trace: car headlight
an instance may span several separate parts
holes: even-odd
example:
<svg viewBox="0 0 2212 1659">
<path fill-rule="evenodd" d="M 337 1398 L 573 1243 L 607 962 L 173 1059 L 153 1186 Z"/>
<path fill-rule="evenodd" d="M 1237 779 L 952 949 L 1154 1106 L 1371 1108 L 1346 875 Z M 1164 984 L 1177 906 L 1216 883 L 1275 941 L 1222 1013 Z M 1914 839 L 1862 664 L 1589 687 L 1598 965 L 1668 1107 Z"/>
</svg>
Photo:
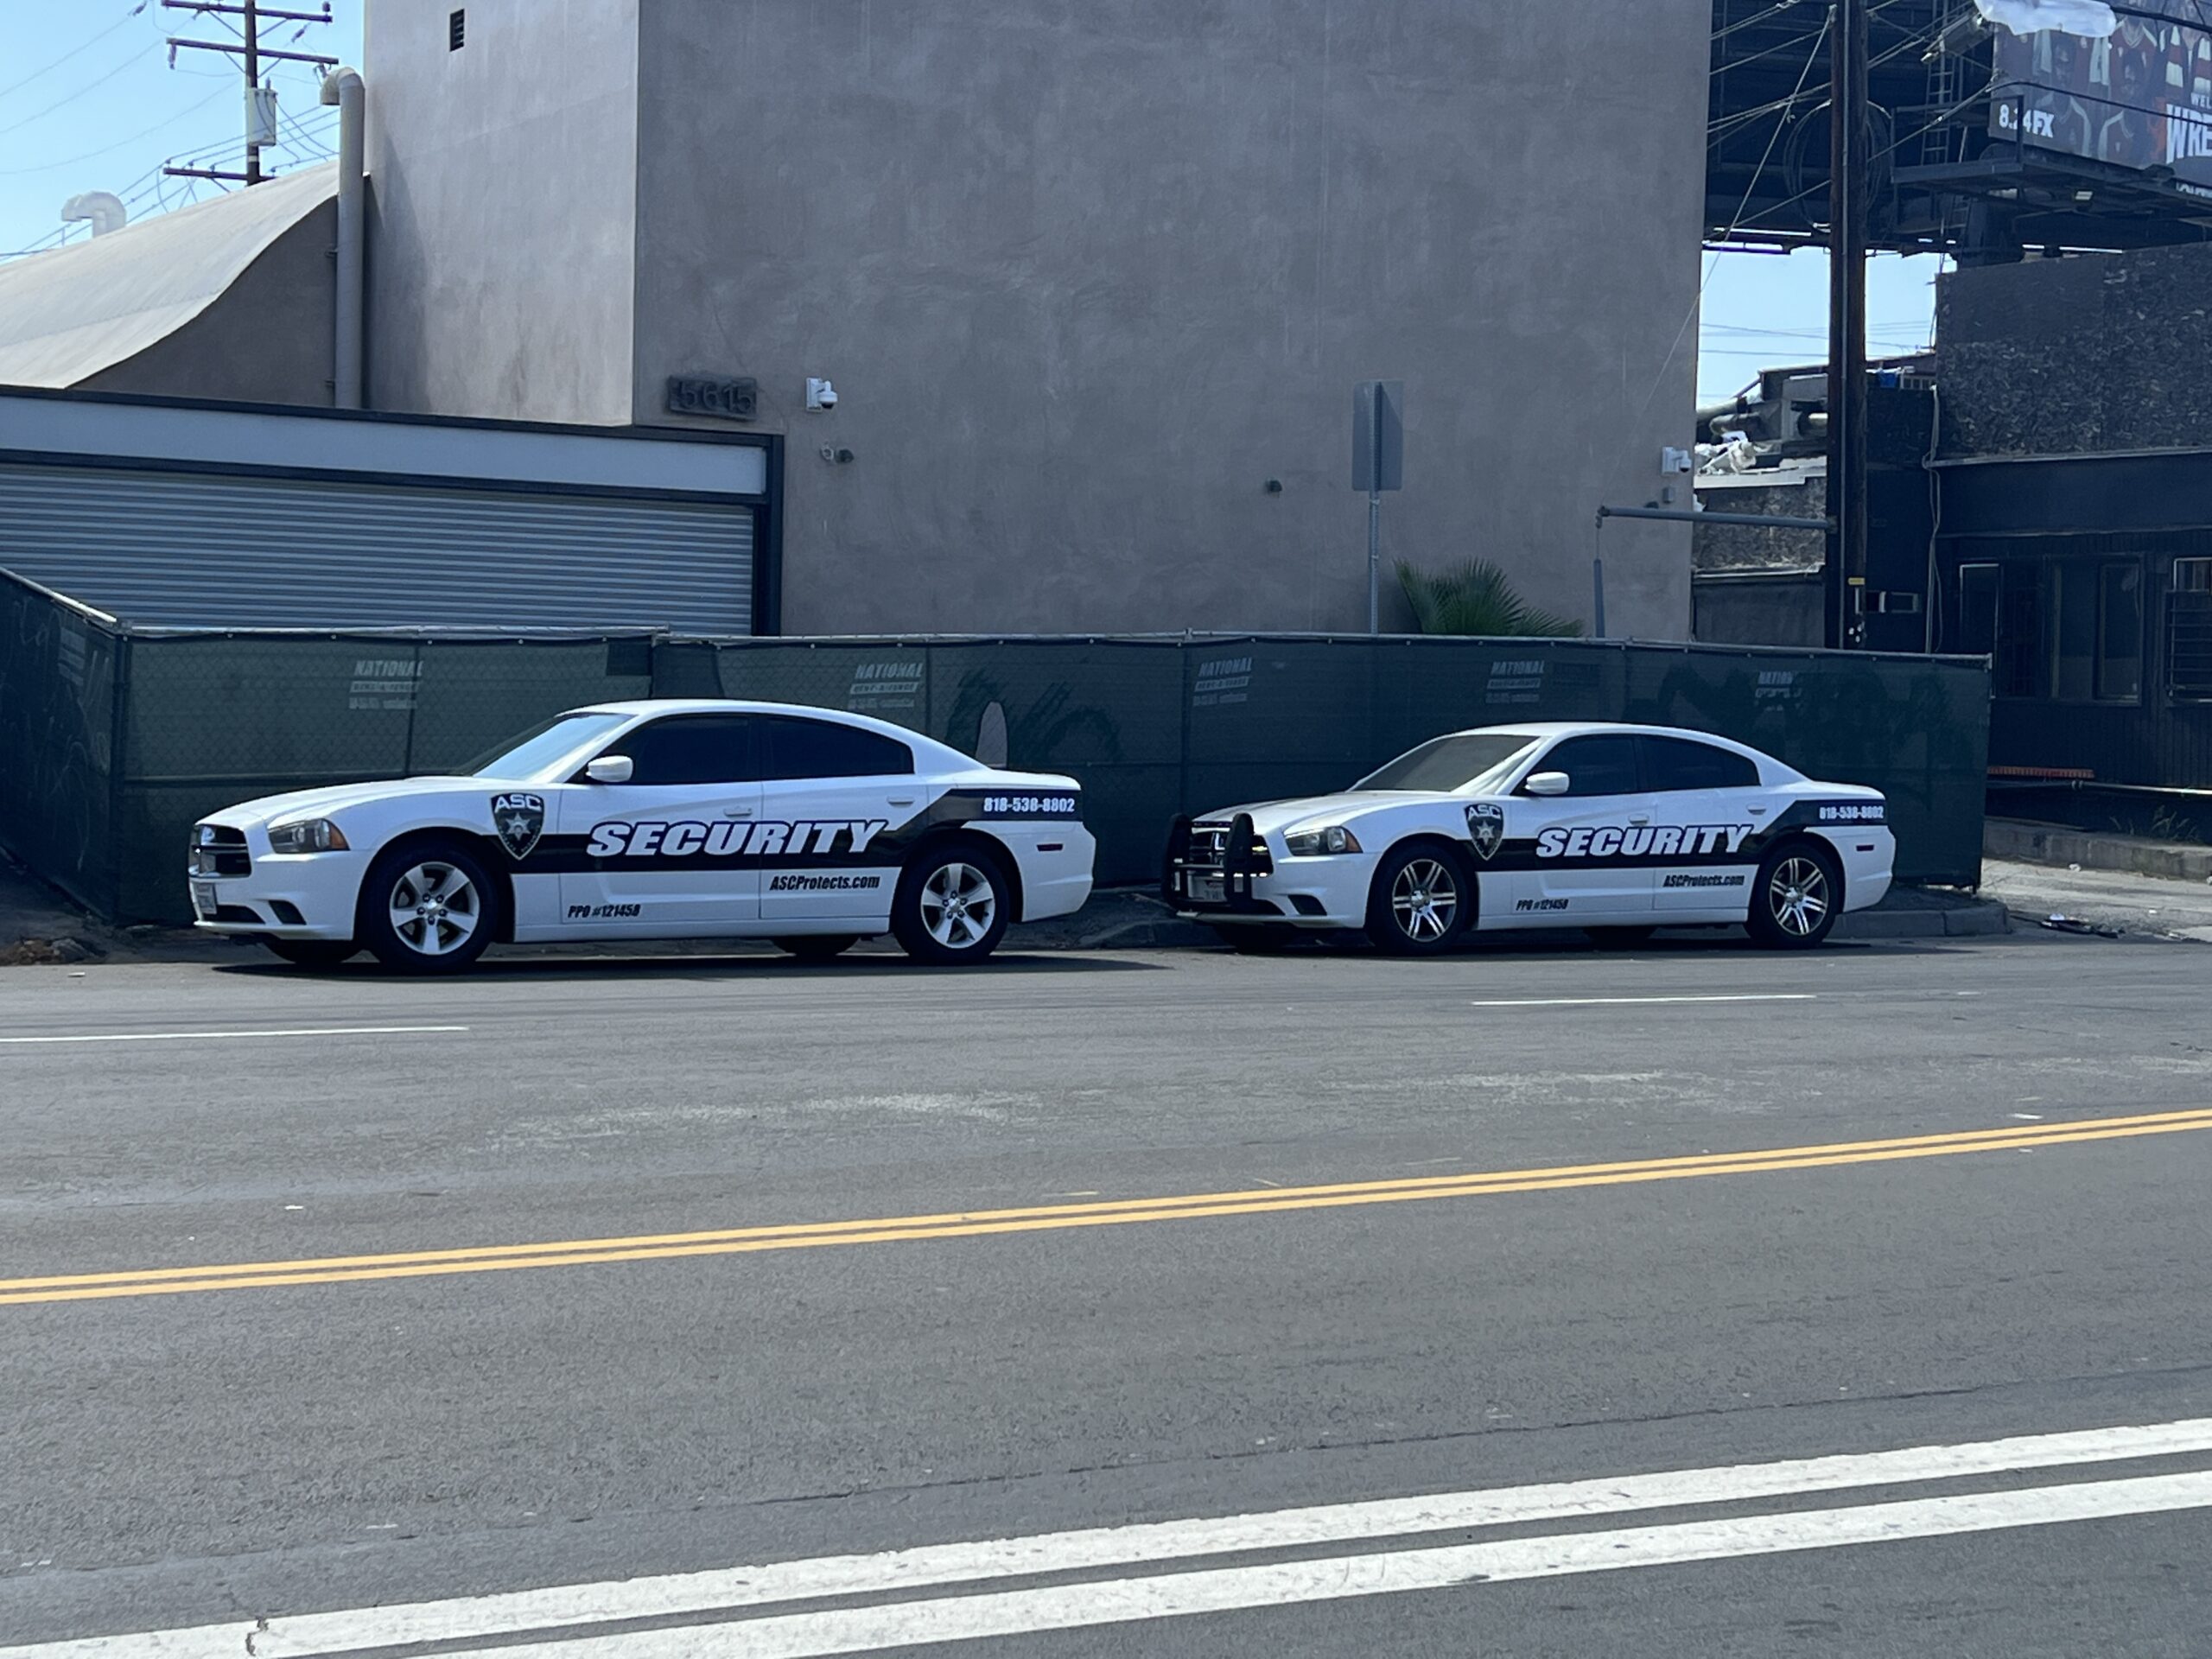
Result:
<svg viewBox="0 0 2212 1659">
<path fill-rule="evenodd" d="M 1320 830 L 1288 835 L 1286 843 L 1290 855 L 1302 857 L 1360 853 L 1363 849 L 1357 837 L 1347 829 L 1333 826 Z"/>
<path fill-rule="evenodd" d="M 268 832 L 272 852 L 280 855 L 296 855 L 350 849 L 350 844 L 339 827 L 327 819 L 313 819 L 275 826 Z"/>
</svg>

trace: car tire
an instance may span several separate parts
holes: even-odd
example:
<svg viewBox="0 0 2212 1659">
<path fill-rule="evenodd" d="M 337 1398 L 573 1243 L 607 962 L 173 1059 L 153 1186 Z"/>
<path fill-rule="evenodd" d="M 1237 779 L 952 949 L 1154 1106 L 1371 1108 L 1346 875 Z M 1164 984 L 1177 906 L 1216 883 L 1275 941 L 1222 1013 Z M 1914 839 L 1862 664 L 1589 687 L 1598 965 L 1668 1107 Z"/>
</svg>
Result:
<svg viewBox="0 0 2212 1659">
<path fill-rule="evenodd" d="M 1460 856 L 1439 842 L 1417 842 L 1392 850 L 1383 857 L 1371 885 L 1366 931 L 1376 950 L 1395 956 L 1431 956 L 1450 950 L 1472 923 L 1478 901 L 1474 876 Z"/>
<path fill-rule="evenodd" d="M 499 928 L 501 893 L 481 860 L 457 840 L 416 842 L 384 853 L 372 862 L 359 902 L 357 936 L 390 971 L 431 976 L 458 973 L 470 968 L 490 945 Z"/>
<path fill-rule="evenodd" d="M 1815 948 L 1827 939 L 1841 912 L 1844 895 L 1843 871 L 1834 855 L 1809 842 L 1799 841 L 1779 847 L 1765 855 L 1753 883 L 1747 929 L 1755 942 L 1769 949 L 1804 950 Z"/>
<path fill-rule="evenodd" d="M 817 935 L 779 938 L 772 941 L 776 948 L 805 963 L 826 963 L 836 958 L 859 943 L 859 936 L 837 936 Z"/>
<path fill-rule="evenodd" d="M 1638 948 L 1650 942 L 1657 930 L 1656 926 L 1631 926 L 1590 927 L 1584 930 L 1592 943 L 1600 950 L 1628 950 Z"/>
<path fill-rule="evenodd" d="M 1217 926 L 1213 930 L 1224 945 L 1238 954 L 1261 956 L 1278 955 L 1295 942 L 1296 929 L 1265 924 L 1248 924 Z"/>
<path fill-rule="evenodd" d="M 270 951 L 286 963 L 310 971 L 325 971 L 337 968 L 358 955 L 361 946 L 351 941 L 342 942 L 270 938 L 262 941 Z"/>
<path fill-rule="evenodd" d="M 967 965 L 987 960 L 1002 939 L 1012 918 L 1013 886 L 997 859 L 970 841 L 956 841 L 925 848 L 906 866 L 894 897 L 892 912 L 893 933 L 908 956 L 918 962 L 938 966 Z"/>
</svg>

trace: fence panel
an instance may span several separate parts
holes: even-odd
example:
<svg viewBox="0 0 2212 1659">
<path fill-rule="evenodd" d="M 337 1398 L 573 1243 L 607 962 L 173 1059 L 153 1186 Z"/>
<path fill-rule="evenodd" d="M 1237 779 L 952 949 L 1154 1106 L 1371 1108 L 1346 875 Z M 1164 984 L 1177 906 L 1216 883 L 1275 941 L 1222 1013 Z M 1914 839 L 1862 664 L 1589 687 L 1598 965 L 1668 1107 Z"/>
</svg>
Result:
<svg viewBox="0 0 2212 1659">
<path fill-rule="evenodd" d="M 35 586 L 0 572 L 0 845 L 99 915 L 117 913 L 117 841 L 113 828 L 117 687 L 129 645 L 119 630 Z"/>
<path fill-rule="evenodd" d="M 938 644 L 930 647 L 928 734 L 988 761 L 1016 769 L 1071 774 L 1084 785 L 1084 818 L 1099 843 L 1096 868 L 1102 883 L 1142 882 L 1157 877 L 1166 826 L 1179 809 L 1182 772 L 1181 652 L 1172 642 L 1077 641 Z"/>
</svg>

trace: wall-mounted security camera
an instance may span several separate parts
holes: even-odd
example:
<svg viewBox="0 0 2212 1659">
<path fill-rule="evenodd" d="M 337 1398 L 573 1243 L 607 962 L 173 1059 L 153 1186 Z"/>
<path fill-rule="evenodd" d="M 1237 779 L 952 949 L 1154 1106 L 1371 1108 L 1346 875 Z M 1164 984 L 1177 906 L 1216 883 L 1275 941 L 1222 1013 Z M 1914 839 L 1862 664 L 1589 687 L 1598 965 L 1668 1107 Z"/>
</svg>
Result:
<svg viewBox="0 0 2212 1659">
<path fill-rule="evenodd" d="M 851 448 L 831 446 L 822 446 L 817 453 L 824 461 L 842 465 L 850 464 L 856 459 L 855 453 Z"/>
<path fill-rule="evenodd" d="M 838 401 L 838 395 L 831 381 L 823 378 L 809 378 L 806 383 L 806 409 L 813 412 L 823 412 L 835 409 Z"/>
</svg>

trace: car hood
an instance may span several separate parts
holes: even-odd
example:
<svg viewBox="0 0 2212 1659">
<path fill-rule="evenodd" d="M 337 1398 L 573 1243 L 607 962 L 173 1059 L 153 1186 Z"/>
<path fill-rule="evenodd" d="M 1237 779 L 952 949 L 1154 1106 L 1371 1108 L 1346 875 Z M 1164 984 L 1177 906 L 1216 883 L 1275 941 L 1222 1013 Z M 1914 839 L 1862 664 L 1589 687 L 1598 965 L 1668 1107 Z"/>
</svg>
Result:
<svg viewBox="0 0 2212 1659">
<path fill-rule="evenodd" d="M 1256 832 L 1265 835 L 1310 823 L 1317 827 L 1342 823 L 1376 810 L 1419 804 L 1429 804 L 1460 798 L 1433 791 L 1351 791 L 1240 805 L 1200 814 L 1198 823 L 1224 823 L 1241 813 L 1251 815 Z"/>
<path fill-rule="evenodd" d="M 526 790 L 535 786 L 481 778 L 455 777 L 418 777 L 328 786 L 260 798 L 207 815 L 207 820 L 238 827 L 269 824 L 296 818 L 335 815 L 346 808 L 376 801 L 402 798 L 415 800 L 450 794 L 494 796 L 508 789 Z"/>
</svg>

